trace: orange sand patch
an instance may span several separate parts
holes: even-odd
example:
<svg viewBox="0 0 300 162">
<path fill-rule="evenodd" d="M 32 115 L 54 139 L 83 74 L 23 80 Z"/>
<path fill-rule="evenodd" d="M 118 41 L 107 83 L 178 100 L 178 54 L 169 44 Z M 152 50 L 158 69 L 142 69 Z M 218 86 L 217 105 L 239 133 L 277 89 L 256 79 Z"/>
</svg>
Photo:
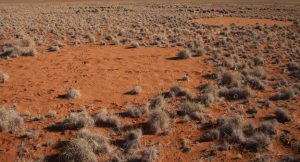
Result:
<svg viewBox="0 0 300 162">
<path fill-rule="evenodd" d="M 249 18 L 233 17 L 215 17 L 213 18 L 203 18 L 194 20 L 194 22 L 196 22 L 209 25 L 223 25 L 227 26 L 233 24 L 244 26 L 249 25 L 255 25 L 257 24 L 270 26 L 277 25 L 287 26 L 292 25 L 292 22 L 288 21 L 279 21 L 268 19 Z"/>
</svg>

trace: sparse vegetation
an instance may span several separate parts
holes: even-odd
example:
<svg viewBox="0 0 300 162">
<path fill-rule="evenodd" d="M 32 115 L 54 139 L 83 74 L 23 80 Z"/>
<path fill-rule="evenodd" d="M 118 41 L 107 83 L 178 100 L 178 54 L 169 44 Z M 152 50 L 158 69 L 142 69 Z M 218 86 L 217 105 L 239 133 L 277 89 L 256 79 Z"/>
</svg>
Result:
<svg viewBox="0 0 300 162">
<path fill-rule="evenodd" d="M 297 136 L 300 129 L 299 117 L 300 77 L 299 6 L 286 1 L 267 4 L 263 2 L 231 3 L 220 2 L 209 4 L 195 0 L 170 2 L 162 1 L 140 2 L 76 2 L 44 3 L 51 0 L 44 0 L 40 3 L 15 0 L 13 5 L 9 2 L 0 5 L 0 70 L 9 74 L 0 73 L 0 103 L 6 105 L 13 104 L 14 108 L 0 107 L 1 152 L 8 155 L 0 158 L 4 161 L 64 161 L 68 162 L 125 161 L 131 162 L 136 161 L 148 162 L 162 161 L 299 161 L 299 140 Z M 60 94 L 62 88 L 67 86 L 78 86 L 81 90 L 71 88 Z M 38 55 L 38 51 L 43 53 L 36 57 L 18 57 Z"/>
</svg>

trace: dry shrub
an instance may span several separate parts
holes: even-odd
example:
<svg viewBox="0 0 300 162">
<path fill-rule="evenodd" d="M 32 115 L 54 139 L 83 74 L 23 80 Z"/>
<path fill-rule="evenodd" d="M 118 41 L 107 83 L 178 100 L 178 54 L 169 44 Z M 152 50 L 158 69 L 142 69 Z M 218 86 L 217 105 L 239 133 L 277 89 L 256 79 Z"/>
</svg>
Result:
<svg viewBox="0 0 300 162">
<path fill-rule="evenodd" d="M 37 55 L 37 50 L 35 48 L 35 43 L 33 39 L 29 38 L 23 38 L 25 39 L 16 40 L 18 41 L 9 42 L 5 44 L 7 48 L 5 49 L 4 54 L 4 55 L 16 57 L 17 56 L 32 56 Z"/>
<path fill-rule="evenodd" d="M 258 132 L 256 133 L 251 137 L 246 140 L 244 144 L 244 147 L 247 151 L 248 150 L 252 152 L 257 152 L 268 147 L 272 142 L 271 143 L 271 139 L 268 135 L 261 133 Z"/>
<path fill-rule="evenodd" d="M 99 134 L 95 134 L 90 132 L 87 130 L 80 130 L 80 131 L 76 137 L 77 138 L 81 138 L 87 141 L 88 143 L 91 147 L 94 153 L 95 152 L 97 154 L 103 153 L 102 154 L 106 153 L 110 153 L 112 150 L 111 146 L 110 146 L 108 138 Z"/>
<path fill-rule="evenodd" d="M 60 157 L 63 161 L 70 162 L 98 162 L 97 157 L 93 151 L 92 147 L 89 145 L 88 141 L 82 138 L 74 138 L 63 148 L 61 154 L 60 152 Z"/>
<path fill-rule="evenodd" d="M 293 90 L 291 89 L 287 89 L 282 92 L 278 92 L 270 97 L 269 99 L 273 101 L 284 100 L 289 100 L 295 97 L 295 94 Z"/>
<path fill-rule="evenodd" d="M 149 107 L 153 109 L 159 108 L 163 106 L 165 102 L 165 98 L 161 95 L 157 96 L 150 101 Z"/>
<path fill-rule="evenodd" d="M 277 121 L 283 123 L 291 121 L 291 117 L 287 111 L 282 109 L 277 109 L 279 110 L 276 110 L 274 114 L 275 114 Z"/>
<path fill-rule="evenodd" d="M 223 97 L 228 100 L 237 100 L 248 99 L 249 95 L 250 97 L 250 93 L 249 89 L 245 88 L 233 88 L 229 89 L 225 88 L 219 91 L 219 96 L 222 97 Z"/>
<path fill-rule="evenodd" d="M 68 99 L 76 99 L 81 97 L 81 95 L 80 90 L 72 88 L 68 89 L 67 89 L 64 97 Z"/>
<path fill-rule="evenodd" d="M 133 89 L 126 93 L 133 95 L 139 94 L 143 91 L 142 90 L 141 86 L 135 86 Z"/>
<path fill-rule="evenodd" d="M 9 75 L 5 73 L 0 72 L 0 83 L 4 83 L 9 79 Z"/>
<path fill-rule="evenodd" d="M 85 127 L 90 126 L 94 124 L 94 121 L 86 111 L 82 111 L 84 112 L 74 112 L 70 113 L 70 114 L 67 118 L 63 120 L 61 124 L 63 129 L 80 129 Z"/>
<path fill-rule="evenodd" d="M 130 46 L 132 48 L 139 48 L 140 46 L 138 42 L 132 42 Z"/>
<path fill-rule="evenodd" d="M 18 129 L 23 122 L 23 120 L 17 113 L 13 108 L 8 108 L 0 106 L 0 132 L 7 131 L 13 131 Z"/>
<path fill-rule="evenodd" d="M 182 59 L 187 59 L 192 58 L 192 54 L 187 50 L 182 50 L 177 53 L 177 58 Z"/>
<path fill-rule="evenodd" d="M 125 148 L 126 152 L 131 152 L 136 149 L 140 148 L 140 141 L 142 137 L 142 130 L 138 129 L 139 130 L 133 130 L 127 133 L 126 132 L 125 139 Z"/>
<path fill-rule="evenodd" d="M 168 115 L 168 114 L 161 110 L 154 110 L 156 111 L 152 112 L 147 122 L 147 129 L 146 131 L 153 134 L 156 134 L 168 128 L 169 126 L 170 119 Z"/>
<path fill-rule="evenodd" d="M 171 95 L 171 96 L 175 96 L 179 97 L 181 96 L 185 96 L 190 99 L 191 97 L 192 99 L 192 96 L 189 91 L 179 86 L 175 86 L 171 88 L 169 92 Z"/>
<path fill-rule="evenodd" d="M 150 111 L 148 109 L 148 105 L 144 105 L 140 106 L 130 106 L 127 108 L 126 115 L 127 115 L 133 118 L 138 118 L 145 114 L 146 114 Z"/>
<path fill-rule="evenodd" d="M 118 116 L 112 114 L 107 111 L 108 110 L 104 108 L 102 109 L 94 116 L 95 124 L 100 127 L 105 126 L 103 127 L 108 127 L 121 128 L 122 126 L 121 122 Z"/>
<path fill-rule="evenodd" d="M 141 160 L 140 158 L 141 162 L 155 162 L 160 154 L 159 150 L 155 148 L 149 148 L 145 150 L 143 150 Z"/>
<path fill-rule="evenodd" d="M 246 81 L 247 85 L 253 89 L 260 90 L 265 90 L 266 88 L 266 86 L 259 78 L 251 76 L 247 76 Z"/>
<path fill-rule="evenodd" d="M 202 120 L 201 113 L 202 112 L 204 111 L 203 107 L 204 106 L 200 104 L 195 102 L 187 101 L 188 102 L 183 103 L 178 111 L 179 114 L 182 115 L 187 115 L 191 117 L 193 119 L 201 121 Z"/>
</svg>

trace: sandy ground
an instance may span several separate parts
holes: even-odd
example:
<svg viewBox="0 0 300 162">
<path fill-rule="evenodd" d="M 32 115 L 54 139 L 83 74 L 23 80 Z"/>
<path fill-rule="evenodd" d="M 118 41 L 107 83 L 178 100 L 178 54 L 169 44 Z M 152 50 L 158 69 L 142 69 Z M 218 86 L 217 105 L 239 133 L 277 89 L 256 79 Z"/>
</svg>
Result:
<svg viewBox="0 0 300 162">
<path fill-rule="evenodd" d="M 25 152 L 25 160 L 54 155 L 60 151 L 53 145 L 47 147 L 43 145 L 51 140 L 53 144 L 62 141 L 67 141 L 78 132 L 69 130 L 63 131 L 54 131 L 46 128 L 62 120 L 72 112 L 84 108 L 92 115 L 104 107 L 116 114 L 124 112 L 129 105 L 146 103 L 158 94 L 168 91 L 172 87 L 178 85 L 187 89 L 194 95 L 198 95 L 198 85 L 209 82 L 203 75 L 214 72 L 211 55 L 206 54 L 202 56 L 184 60 L 177 60 L 175 56 L 181 47 L 164 48 L 158 47 L 150 47 L 130 48 L 126 45 L 108 46 L 91 45 L 65 46 L 60 52 L 46 52 L 44 47 L 38 55 L 33 57 L 20 57 L 0 60 L 0 70 L 9 74 L 10 78 L 5 84 L 0 84 L 0 105 L 10 106 L 15 105 L 18 113 L 24 115 L 25 123 L 19 133 L 4 132 L 0 134 L 0 161 L 17 161 L 16 157 Z M 255 120 L 244 112 L 260 101 L 268 100 L 270 95 L 276 92 L 271 86 L 276 81 L 267 80 L 269 85 L 265 91 L 253 91 L 251 98 L 247 104 L 240 101 L 217 103 L 207 109 L 208 114 L 215 118 L 221 115 L 243 114 L 246 121 L 250 121 L 257 125 L 272 115 L 276 107 L 286 107 L 294 119 L 292 123 L 284 124 L 278 123 L 278 135 L 273 142 L 270 148 L 263 152 L 276 160 L 283 155 L 290 153 L 290 149 L 281 144 L 279 135 L 287 130 L 294 139 L 300 140 L 298 127 L 300 112 L 300 96 L 288 101 L 276 101 L 269 109 L 258 107 L 258 113 Z M 142 141 L 143 147 L 157 146 L 161 153 L 158 161 L 198 161 L 202 159 L 207 162 L 207 151 L 217 143 L 213 142 L 198 142 L 205 131 L 204 126 L 193 121 L 180 124 L 181 118 L 175 118 L 171 126 L 171 131 L 167 136 L 159 135 L 144 135 Z M 261 24 L 269 26 L 276 25 L 290 26 L 291 22 L 266 19 L 217 17 L 190 20 L 200 24 L 219 25 L 229 25 L 233 22 L 241 26 Z M 289 82 L 295 82 L 286 73 L 282 73 L 281 69 L 289 60 L 282 51 L 276 50 L 283 53 L 281 64 L 273 64 L 274 60 L 268 53 L 264 54 L 265 70 L 270 77 L 279 74 Z M 211 157 L 213 161 L 245 161 L 252 158 L 254 154 L 232 150 L 221 152 L 215 157 Z M 75 100 L 68 100 L 60 97 L 69 88 L 80 89 L 82 97 Z M 91 131 L 108 135 L 112 142 L 120 138 L 120 135 L 115 135 L 105 128 L 89 127 Z M 126 124 L 136 126 L 145 122 L 148 118 L 130 119 L 125 117 L 120 120 Z M 57 111 L 56 118 L 37 121 L 31 121 L 36 117 L 45 116 L 50 111 Z M 126 93 L 137 85 L 142 86 L 142 93 L 138 95 L 127 95 Z M 26 132 L 30 132 L 39 137 L 35 140 L 26 140 L 21 136 Z M 181 150 L 183 140 L 187 140 L 192 149 L 184 154 Z M 166 106 L 171 109 L 175 109 L 178 103 L 167 102 Z M 182 77 L 187 73 L 190 77 L 190 81 L 182 81 Z M 258 48 L 261 52 L 269 43 L 263 43 Z M 245 50 L 252 55 L 257 49 Z M 120 3 L 132 3 L 137 1 L 120 1 Z M 235 105 L 243 105 L 243 109 L 239 109 Z M 99 160 L 106 161 L 105 157 L 100 157 Z M 42 0 L 41 2 L 55 2 L 48 0 Z M 8 2 L 4 0 L 0 0 L 0 2 Z"/>
</svg>

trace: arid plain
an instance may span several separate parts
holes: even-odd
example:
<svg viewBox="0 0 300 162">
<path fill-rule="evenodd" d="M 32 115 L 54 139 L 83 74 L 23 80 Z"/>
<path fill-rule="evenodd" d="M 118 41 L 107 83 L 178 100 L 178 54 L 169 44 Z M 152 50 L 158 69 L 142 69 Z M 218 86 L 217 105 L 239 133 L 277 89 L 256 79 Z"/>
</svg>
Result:
<svg viewBox="0 0 300 162">
<path fill-rule="evenodd" d="M 14 0 L 0 0 L 0 162 L 95 162 L 100 161 L 125 162 L 207 161 L 300 162 L 300 156 L 300 1 L 236 1 L 232 0 L 212 1 L 183 0 L 165 1 L 128 0 L 108 1 L 86 1 Z"/>
</svg>

